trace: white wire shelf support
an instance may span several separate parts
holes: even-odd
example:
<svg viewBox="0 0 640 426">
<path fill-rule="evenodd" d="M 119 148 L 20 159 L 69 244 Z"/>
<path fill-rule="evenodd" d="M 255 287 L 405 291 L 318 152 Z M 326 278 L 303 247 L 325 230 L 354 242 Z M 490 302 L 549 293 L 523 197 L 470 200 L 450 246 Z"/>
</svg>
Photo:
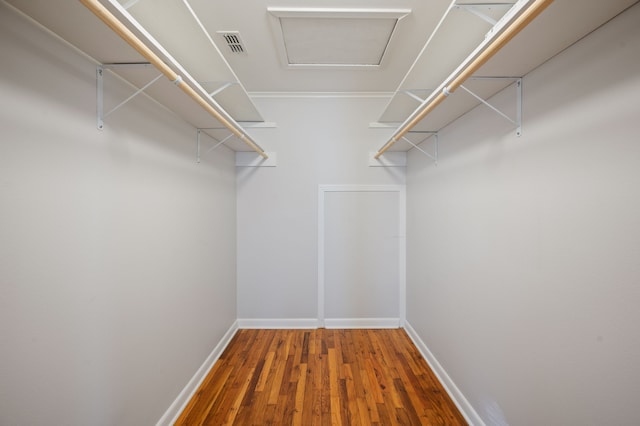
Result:
<svg viewBox="0 0 640 426">
<path fill-rule="evenodd" d="M 480 9 L 483 7 L 511 7 L 516 3 L 488 3 L 483 2 L 479 3 L 456 3 L 454 7 L 458 9 L 464 10 L 478 17 L 493 26 L 497 24 L 498 21 L 489 15 L 485 13 Z"/>
<path fill-rule="evenodd" d="M 213 91 L 208 93 L 210 97 L 214 98 L 217 95 L 226 89 L 237 83 L 233 82 L 227 82 L 225 83 L 224 83 L 219 87 Z"/>
<path fill-rule="evenodd" d="M 141 0 L 131 0 L 121 6 L 125 9 L 125 10 L 130 8 L 140 1 Z"/>
<path fill-rule="evenodd" d="M 97 104 L 96 108 L 97 114 L 97 127 L 100 131 L 104 129 L 104 121 L 107 117 L 115 112 L 137 96 L 141 94 L 153 84 L 163 76 L 162 72 L 143 86 L 139 88 L 131 95 L 117 105 L 106 112 L 104 110 L 104 76 L 105 70 L 120 68 L 145 68 L 154 67 L 149 63 L 144 62 L 142 63 L 120 63 L 102 64 L 97 67 L 96 72 Z"/>
<path fill-rule="evenodd" d="M 197 163 L 201 162 L 202 151 L 201 142 L 201 136 L 204 130 L 221 130 L 227 128 L 221 127 L 217 127 L 213 128 L 196 128 L 196 157 Z M 214 140 L 215 144 L 206 150 L 205 154 L 209 153 L 213 151 L 226 142 L 235 135 L 230 132 L 227 136 L 219 140 L 215 138 L 209 134 L 205 132 L 205 135 Z"/>
<path fill-rule="evenodd" d="M 427 95 L 431 94 L 434 90 L 435 89 L 424 89 L 422 90 L 405 90 L 401 91 L 402 93 L 415 100 L 420 104 L 424 102 L 426 98 L 423 98 L 417 95 L 415 92 L 422 92 L 427 93 Z"/>
<path fill-rule="evenodd" d="M 402 137 L 402 140 L 409 144 L 412 147 L 409 149 L 415 149 L 434 161 L 437 167 L 438 161 L 438 152 L 439 142 L 438 131 L 411 131 L 407 134 L 424 134 L 428 135 L 418 142 L 416 144 L 405 136 Z M 423 143 L 432 138 L 434 139 L 434 149 L 433 153 L 430 153 L 420 147 Z"/>
<path fill-rule="evenodd" d="M 215 145 L 207 149 L 204 153 L 205 154 L 212 152 L 220 146 L 225 144 L 231 138 L 235 136 L 232 132 L 220 140 L 208 133 L 207 130 L 213 131 L 228 130 L 227 128 L 223 126 L 216 127 L 196 128 L 196 155 L 197 163 L 201 163 L 201 158 L 203 154 L 202 149 L 202 133 L 215 141 Z M 277 124 L 274 122 L 238 122 L 245 128 L 261 128 L 265 129 L 276 128 Z"/>
<path fill-rule="evenodd" d="M 472 91 L 464 85 L 460 85 L 461 88 L 483 104 L 508 121 L 516 126 L 516 134 L 519 138 L 522 133 L 522 77 L 470 77 L 469 80 L 512 80 L 515 82 L 516 94 L 516 116 L 514 119 L 493 105 L 483 98 Z"/>
</svg>

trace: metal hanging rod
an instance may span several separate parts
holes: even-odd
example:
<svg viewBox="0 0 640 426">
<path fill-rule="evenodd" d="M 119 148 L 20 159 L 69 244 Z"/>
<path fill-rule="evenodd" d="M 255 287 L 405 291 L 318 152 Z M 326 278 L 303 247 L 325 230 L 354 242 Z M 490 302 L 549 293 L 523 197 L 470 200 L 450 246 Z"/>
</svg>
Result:
<svg viewBox="0 0 640 426">
<path fill-rule="evenodd" d="M 412 113 L 394 133 L 387 143 L 378 150 L 374 157 L 376 160 L 441 103 L 470 77 L 547 7 L 554 0 L 519 0 L 505 16 L 492 30 L 490 36 L 486 38 L 434 92 Z"/>
<path fill-rule="evenodd" d="M 228 114 L 220 107 L 216 104 L 217 108 L 212 106 L 213 100 L 207 100 L 197 93 L 191 86 L 184 82 L 182 76 L 179 75 L 170 67 L 104 6 L 96 0 L 79 0 L 85 6 L 108 26 L 134 49 L 153 65 L 186 94 L 195 101 L 205 110 L 240 139 L 265 159 L 269 158 L 262 148 L 254 142 Z"/>
</svg>

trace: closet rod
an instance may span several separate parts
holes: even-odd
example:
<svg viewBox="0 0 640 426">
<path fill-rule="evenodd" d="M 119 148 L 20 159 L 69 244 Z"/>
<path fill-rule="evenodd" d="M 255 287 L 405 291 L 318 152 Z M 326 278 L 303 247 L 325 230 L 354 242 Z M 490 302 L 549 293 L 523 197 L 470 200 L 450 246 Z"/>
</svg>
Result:
<svg viewBox="0 0 640 426">
<path fill-rule="evenodd" d="M 264 158 L 268 158 L 267 154 L 251 139 L 251 137 L 241 130 L 240 126 L 231 118 L 227 118 L 194 90 L 191 86 L 185 83 L 180 76 L 163 61 L 130 30 L 121 22 L 104 6 L 96 0 L 79 0 L 85 6 L 108 26 L 125 41 L 152 64 L 171 81 L 194 100 L 203 108 L 236 136 Z"/>
<path fill-rule="evenodd" d="M 376 160 L 407 133 L 470 77 L 474 73 L 546 8 L 554 0 L 533 0 L 532 4 L 527 7 L 521 14 L 496 37 L 478 52 L 474 51 L 463 63 L 469 62 L 466 66 L 460 67 L 440 86 L 442 90 L 437 90 L 434 94 L 425 100 L 405 121 L 387 142 L 374 156 Z"/>
</svg>

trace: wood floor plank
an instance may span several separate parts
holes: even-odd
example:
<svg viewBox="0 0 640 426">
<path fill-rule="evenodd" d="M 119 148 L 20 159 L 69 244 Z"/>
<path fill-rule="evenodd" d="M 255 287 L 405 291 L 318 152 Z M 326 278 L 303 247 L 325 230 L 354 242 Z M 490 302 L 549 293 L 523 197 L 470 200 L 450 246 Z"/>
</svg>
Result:
<svg viewBox="0 0 640 426">
<path fill-rule="evenodd" d="M 382 392 L 385 387 L 384 381 L 379 368 L 376 369 L 371 357 L 367 357 L 365 361 L 365 367 L 368 379 L 368 381 L 371 386 L 371 390 L 374 397 L 376 404 L 384 404 L 384 398 Z"/>
<path fill-rule="evenodd" d="M 369 380 L 369 376 L 365 368 L 367 367 L 361 364 L 360 368 L 360 378 L 362 386 L 365 391 L 365 401 L 369 415 L 369 417 L 373 423 L 380 422 L 380 417 L 378 413 L 377 404 L 372 391 L 374 387 Z"/>
<path fill-rule="evenodd" d="M 295 399 L 295 410 L 292 424 L 300 426 L 304 424 L 302 415 L 304 411 L 305 394 L 306 390 L 307 368 L 307 364 L 300 364 L 298 371 L 298 376 L 296 388 Z"/>
<path fill-rule="evenodd" d="M 318 330 L 239 330 L 229 345 L 177 420 L 176 425 L 351 425 L 466 425 L 465 421 L 403 329 L 367 330 Z"/>
<path fill-rule="evenodd" d="M 228 411 L 228 416 L 224 424 L 234 424 L 234 421 L 240 409 L 242 400 L 244 399 L 247 388 L 248 389 L 249 385 L 252 380 L 255 369 L 250 369 L 246 377 L 242 386 Z"/>
<path fill-rule="evenodd" d="M 275 352 L 272 351 L 268 352 L 264 361 L 263 367 L 260 373 L 259 378 L 256 384 L 256 389 L 255 387 L 256 392 L 263 392 L 265 388 L 267 379 L 270 372 L 273 361 L 275 356 Z"/>
<path fill-rule="evenodd" d="M 329 379 L 330 410 L 332 423 L 334 425 L 342 425 L 339 386 L 336 353 L 335 347 L 328 347 Z M 333 333 L 331 333 L 332 337 Z"/>
</svg>

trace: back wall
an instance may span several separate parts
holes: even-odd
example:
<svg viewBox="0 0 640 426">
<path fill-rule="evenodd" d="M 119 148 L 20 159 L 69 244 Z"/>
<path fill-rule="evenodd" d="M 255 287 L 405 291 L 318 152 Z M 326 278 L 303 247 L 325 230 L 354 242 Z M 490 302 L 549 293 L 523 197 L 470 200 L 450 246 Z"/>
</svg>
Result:
<svg viewBox="0 0 640 426">
<path fill-rule="evenodd" d="M 403 168 L 368 167 L 368 153 L 375 150 L 385 142 L 388 130 L 368 129 L 369 123 L 377 119 L 389 99 L 384 95 L 340 95 L 316 96 L 303 94 L 255 97 L 256 104 L 267 120 L 278 123 L 276 129 L 254 129 L 254 134 L 266 151 L 277 151 L 277 167 L 248 169 L 239 167 L 237 176 L 238 196 L 238 314 L 240 319 L 317 319 L 318 241 L 318 184 L 405 184 L 405 172 Z"/>
</svg>

